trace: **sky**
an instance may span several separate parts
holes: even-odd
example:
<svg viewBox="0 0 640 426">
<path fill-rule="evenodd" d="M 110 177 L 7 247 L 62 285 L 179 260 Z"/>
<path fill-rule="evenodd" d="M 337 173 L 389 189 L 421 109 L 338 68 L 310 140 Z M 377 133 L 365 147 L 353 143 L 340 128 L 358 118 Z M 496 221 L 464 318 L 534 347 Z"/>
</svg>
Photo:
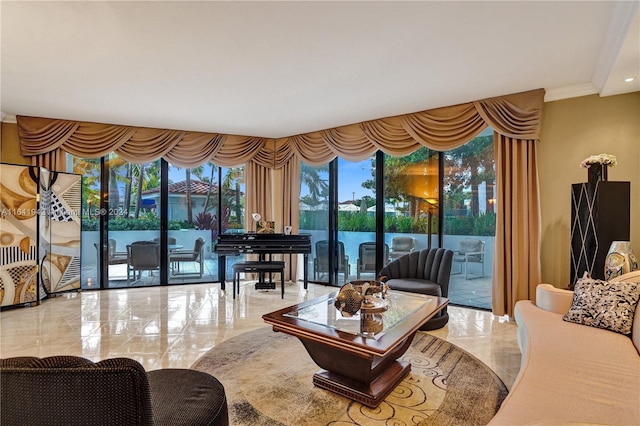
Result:
<svg viewBox="0 0 640 426">
<path fill-rule="evenodd" d="M 354 199 L 358 200 L 367 195 L 374 197 L 373 190 L 361 187 L 364 181 L 373 179 L 371 172 L 371 159 L 367 159 L 359 162 L 350 162 L 339 158 L 338 165 L 338 199 L 340 203 Z"/>
<path fill-rule="evenodd" d="M 373 191 L 362 187 L 361 183 L 372 178 L 371 173 L 371 159 L 367 159 L 359 162 L 350 162 L 339 158 L 339 184 L 338 186 L 339 202 L 349 201 L 354 199 L 358 200 L 367 195 L 374 197 Z M 171 182 L 177 182 L 185 180 L 185 170 L 171 167 L 169 171 L 169 178 Z M 210 174 L 210 168 L 205 165 L 204 176 L 208 177 Z M 303 187 L 302 196 L 309 193 Z M 192 179 L 197 179 L 192 173 Z M 327 171 L 326 176 L 329 176 Z"/>
</svg>

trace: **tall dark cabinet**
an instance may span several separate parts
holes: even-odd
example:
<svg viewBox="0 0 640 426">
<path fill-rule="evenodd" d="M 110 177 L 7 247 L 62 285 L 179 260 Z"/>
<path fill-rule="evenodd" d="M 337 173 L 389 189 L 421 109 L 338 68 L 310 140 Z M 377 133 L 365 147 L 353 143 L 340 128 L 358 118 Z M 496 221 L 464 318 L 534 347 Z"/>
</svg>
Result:
<svg viewBox="0 0 640 426">
<path fill-rule="evenodd" d="M 587 183 L 573 184 L 571 197 L 572 209 L 571 232 L 571 285 L 575 284 L 578 279 L 582 277 L 585 271 L 590 273 L 592 278 L 604 279 L 604 264 L 607 253 L 613 241 L 628 241 L 630 237 L 630 182 L 618 182 L 600 181 L 595 183 Z"/>
</svg>

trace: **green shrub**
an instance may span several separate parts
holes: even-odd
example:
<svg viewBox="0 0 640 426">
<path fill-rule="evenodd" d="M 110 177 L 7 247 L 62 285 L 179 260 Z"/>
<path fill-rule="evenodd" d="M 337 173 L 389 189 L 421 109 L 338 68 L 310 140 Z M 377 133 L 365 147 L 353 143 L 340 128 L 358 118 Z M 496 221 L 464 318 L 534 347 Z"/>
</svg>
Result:
<svg viewBox="0 0 640 426">
<path fill-rule="evenodd" d="M 495 236 L 496 218 L 496 213 L 485 213 L 487 214 L 482 214 L 476 218 L 475 218 L 474 222 L 473 235 L 482 236 Z"/>
<path fill-rule="evenodd" d="M 108 227 L 110 231 L 144 230 L 160 230 L 160 223 L 158 218 L 153 218 L 145 217 L 136 219 L 134 218 L 121 218 L 117 217 L 109 220 Z M 168 230 L 195 229 L 195 225 L 185 221 L 168 221 Z M 98 219 L 83 219 L 82 224 L 82 231 L 99 231 L 99 224 Z"/>
<path fill-rule="evenodd" d="M 482 214 L 477 217 L 465 216 L 448 216 L 444 222 L 444 233 L 447 235 L 463 235 L 486 236 L 495 236 L 496 213 L 485 213 L 487 214 Z"/>
</svg>

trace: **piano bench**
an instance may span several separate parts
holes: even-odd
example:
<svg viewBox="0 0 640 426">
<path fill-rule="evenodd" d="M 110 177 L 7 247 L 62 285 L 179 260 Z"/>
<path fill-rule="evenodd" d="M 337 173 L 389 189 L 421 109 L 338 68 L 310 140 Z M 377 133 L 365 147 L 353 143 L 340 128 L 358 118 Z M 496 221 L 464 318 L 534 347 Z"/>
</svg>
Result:
<svg viewBox="0 0 640 426">
<path fill-rule="evenodd" d="M 240 273 L 258 273 L 261 278 L 264 277 L 265 273 L 281 273 L 281 298 L 284 298 L 284 275 L 285 261 L 245 261 L 243 262 L 237 262 L 232 265 L 233 273 L 233 298 L 236 299 L 236 288 L 239 295 L 240 277 Z"/>
</svg>

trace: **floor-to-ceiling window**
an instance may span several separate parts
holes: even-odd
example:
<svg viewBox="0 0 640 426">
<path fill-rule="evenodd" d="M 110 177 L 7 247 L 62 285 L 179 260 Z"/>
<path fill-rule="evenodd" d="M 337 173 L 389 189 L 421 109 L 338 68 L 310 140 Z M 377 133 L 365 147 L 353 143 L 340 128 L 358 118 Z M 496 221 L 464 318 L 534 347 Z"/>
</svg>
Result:
<svg viewBox="0 0 640 426">
<path fill-rule="evenodd" d="M 82 226 L 81 235 L 81 288 L 99 288 L 100 282 L 99 257 L 101 256 L 100 239 L 101 191 L 101 159 L 83 159 L 67 155 L 67 172 L 82 175 L 82 209 L 81 222 Z"/>
<path fill-rule="evenodd" d="M 82 212 L 82 288 L 131 287 L 218 281 L 218 258 L 214 251 L 217 234 L 225 232 L 244 232 L 244 167 L 223 168 L 210 163 L 193 168 L 180 168 L 160 160 L 143 164 L 131 164 L 113 153 L 98 159 L 85 159 L 68 156 L 68 171 L 83 175 Z"/>
<path fill-rule="evenodd" d="M 439 247 L 438 237 L 439 233 L 438 220 L 440 199 L 439 192 L 440 185 L 439 172 L 439 163 L 440 153 L 427 148 L 423 147 L 410 154 L 402 157 L 385 156 L 384 173 L 384 190 L 385 212 L 384 220 L 385 240 L 390 247 L 389 258 L 393 260 L 412 251 L 435 247 Z"/>
<path fill-rule="evenodd" d="M 315 167 L 302 162 L 301 167 L 301 183 L 299 209 L 299 232 L 311 234 L 312 252 L 309 258 L 309 280 L 326 283 L 330 282 L 331 271 L 329 267 L 330 258 L 329 243 L 329 165 Z"/>
<path fill-rule="evenodd" d="M 217 235 L 219 212 L 219 167 L 209 162 L 194 168 L 182 168 L 169 164 L 168 177 L 167 216 L 168 223 L 167 230 L 167 245 L 169 269 L 168 280 L 170 284 L 201 282 L 209 282 L 217 280 L 218 271 L 213 252 L 214 243 Z"/>
<path fill-rule="evenodd" d="M 108 177 L 108 208 L 104 218 L 107 230 L 107 242 L 109 250 L 108 287 L 130 287 L 156 285 L 161 284 L 160 273 L 161 260 L 160 239 L 160 218 L 161 198 L 159 194 L 161 183 L 160 170 L 161 164 L 160 160 L 151 163 L 135 164 L 127 162 L 114 153 L 110 153 L 105 164 Z M 126 262 L 118 261 L 123 253 L 127 258 Z M 116 261 L 112 260 L 115 255 Z"/>
<path fill-rule="evenodd" d="M 226 233 L 245 233 L 245 191 L 244 166 L 239 167 L 221 168 L 219 176 L 221 190 L 219 214 L 217 218 L 218 230 L 215 232 Z M 243 259 L 244 255 L 237 256 L 227 256 L 225 262 L 225 277 L 232 277 L 232 266 L 235 262 Z M 217 265 L 218 257 L 214 253 L 213 257 Z"/>
<path fill-rule="evenodd" d="M 339 158 L 337 159 L 338 229 L 338 283 L 342 284 L 351 277 L 355 279 L 374 279 L 376 275 L 376 234 L 375 230 L 376 216 L 376 196 L 375 192 L 376 182 L 375 155 L 365 160 L 354 162 Z"/>
<path fill-rule="evenodd" d="M 450 296 L 452 303 L 483 307 L 490 307 L 490 282 L 495 224 L 495 181 L 491 129 L 461 147 L 442 153 L 424 148 L 404 157 L 387 156 L 380 153 L 357 163 L 336 158 L 331 164 L 315 167 L 303 163 L 301 171 L 300 232 L 312 234 L 312 253 L 309 259 L 309 279 L 338 285 L 355 278 L 372 278 L 383 264 L 408 251 L 441 246 L 456 250 Z M 91 160 L 71 158 L 69 171 L 83 175 L 83 287 L 97 286 L 108 287 L 172 284 L 218 280 L 218 260 L 213 249 L 218 233 L 244 232 L 245 204 L 244 171 L 242 167 L 222 168 L 210 163 L 190 169 L 177 167 L 160 160 L 145 164 L 131 164 L 112 154 L 101 159 Z M 129 251 L 134 242 L 155 243 L 159 247 L 160 265 L 132 266 Z M 365 262 L 362 249 L 367 244 L 376 246 L 375 268 Z M 227 276 L 233 261 L 227 261 Z M 192 261 L 188 258 L 189 250 L 194 257 Z"/>
<path fill-rule="evenodd" d="M 495 230 L 495 176 L 492 129 L 488 129 L 468 143 L 454 150 L 439 152 L 423 147 L 406 156 L 398 157 L 377 153 L 374 157 L 358 162 L 352 162 L 338 158 L 328 165 L 317 167 L 302 165 L 301 180 L 300 231 L 312 233 L 314 248 L 310 268 L 316 281 L 340 285 L 347 280 L 374 277 L 383 264 L 411 251 L 441 247 L 455 251 L 449 294 L 451 303 L 489 309 L 491 304 L 491 290 L 492 258 Z M 366 252 L 371 252 L 374 245 L 377 260 L 374 265 L 364 261 Z M 384 234 L 384 242 L 376 243 Z M 380 208 L 384 213 L 375 213 Z"/>
<path fill-rule="evenodd" d="M 491 309 L 491 283 L 495 229 L 495 170 L 492 129 L 488 129 L 466 144 L 456 149 L 444 152 L 444 176 L 443 183 L 444 195 L 443 246 L 455 251 L 449 290 L 450 303 L 488 309 Z"/>
</svg>

